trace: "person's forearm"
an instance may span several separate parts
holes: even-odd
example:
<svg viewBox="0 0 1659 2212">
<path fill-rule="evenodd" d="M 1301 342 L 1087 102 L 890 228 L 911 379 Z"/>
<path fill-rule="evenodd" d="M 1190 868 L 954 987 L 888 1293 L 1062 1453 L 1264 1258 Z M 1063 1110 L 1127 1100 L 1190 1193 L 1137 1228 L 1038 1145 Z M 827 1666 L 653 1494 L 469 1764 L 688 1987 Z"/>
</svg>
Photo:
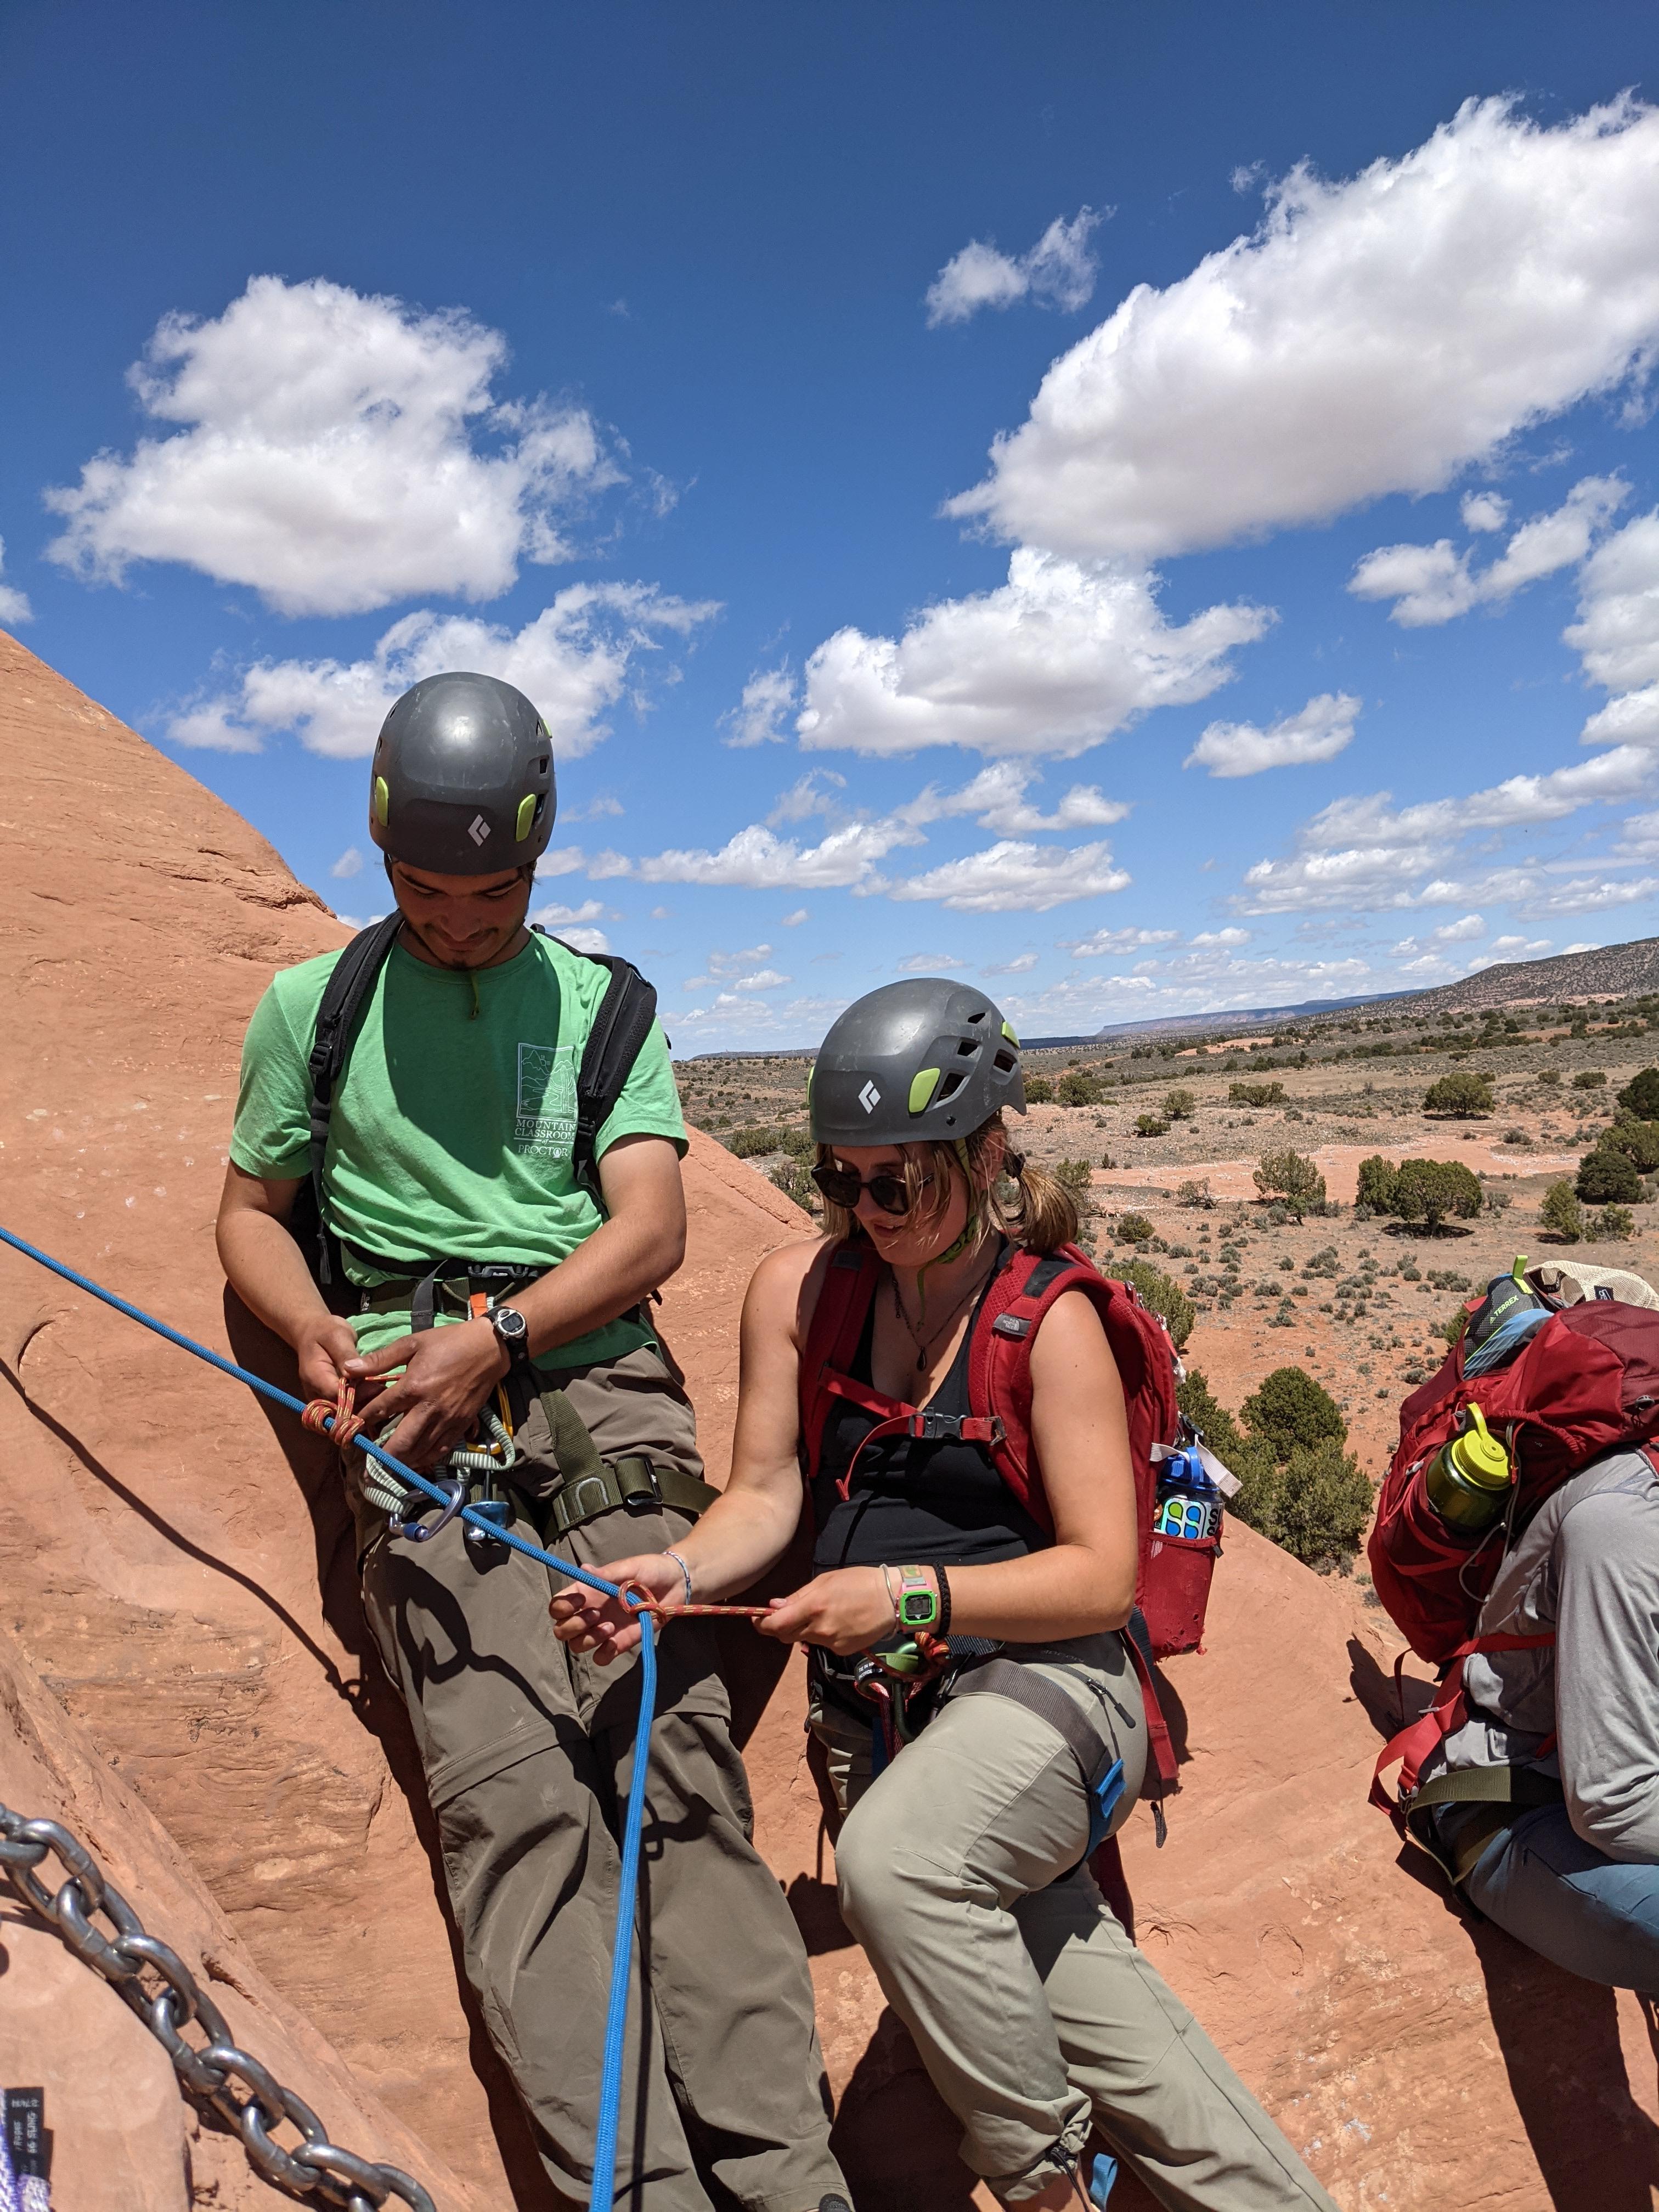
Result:
<svg viewBox="0 0 1659 2212">
<path fill-rule="evenodd" d="M 267 1213 L 249 1208 L 222 1215 L 217 1226 L 217 1249 L 230 1286 L 256 1317 L 291 1346 L 297 1346 L 305 1329 L 330 1310 L 309 1272 L 304 1254 L 283 1223 Z"/>
<path fill-rule="evenodd" d="M 769 1490 L 740 1488 L 726 1492 L 703 1513 L 694 1528 L 673 1547 L 690 1572 L 695 1601 L 712 1601 L 750 1587 L 786 1552 L 799 1523 L 802 1495 L 796 1482 L 787 1500 Z"/>
<path fill-rule="evenodd" d="M 1098 1554 L 1079 1545 L 1062 1544 L 997 1564 L 950 1568 L 951 1632 L 1015 1643 L 1060 1641 L 1115 1630 L 1125 1626 L 1133 1607 L 1133 1575 L 1114 1571 Z"/>
<path fill-rule="evenodd" d="M 654 1223 L 645 1223 L 626 1214 L 606 1219 L 574 1252 L 510 1301 L 526 1317 L 532 1355 L 564 1345 L 629 1312 L 678 1269 L 684 1255 L 683 1238 Z"/>
</svg>

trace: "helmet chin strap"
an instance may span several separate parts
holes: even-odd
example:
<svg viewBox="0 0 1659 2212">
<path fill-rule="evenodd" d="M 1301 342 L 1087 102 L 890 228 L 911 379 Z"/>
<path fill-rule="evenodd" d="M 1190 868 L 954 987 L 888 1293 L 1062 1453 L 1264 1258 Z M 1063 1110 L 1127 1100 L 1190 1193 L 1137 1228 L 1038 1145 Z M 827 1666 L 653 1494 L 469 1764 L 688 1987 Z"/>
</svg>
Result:
<svg viewBox="0 0 1659 2212">
<path fill-rule="evenodd" d="M 934 1268 L 955 1260 L 977 1239 L 981 1224 L 979 1203 L 974 1193 L 968 1147 L 964 1139 L 951 1140 L 953 1152 L 962 1170 L 969 1192 L 969 1211 L 962 1231 L 950 1246 L 925 1264 L 917 1273 L 918 1322 L 925 1321 L 927 1299 L 926 1275 Z"/>
</svg>

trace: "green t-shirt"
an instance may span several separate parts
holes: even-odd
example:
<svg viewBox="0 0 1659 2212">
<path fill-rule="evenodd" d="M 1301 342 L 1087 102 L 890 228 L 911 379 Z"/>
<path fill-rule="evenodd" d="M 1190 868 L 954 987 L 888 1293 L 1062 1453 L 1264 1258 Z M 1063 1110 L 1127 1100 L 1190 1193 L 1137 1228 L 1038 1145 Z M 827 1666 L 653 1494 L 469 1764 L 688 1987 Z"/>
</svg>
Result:
<svg viewBox="0 0 1659 2212">
<path fill-rule="evenodd" d="M 555 1265 L 598 1228 L 603 1214 L 572 1174 L 577 1075 L 584 1046 L 610 978 L 605 969 L 536 934 L 512 960 L 469 975 L 436 968 L 394 945 L 362 1012 L 331 1118 L 325 1178 L 331 1227 L 350 1244 L 398 1261 L 443 1255 Z M 230 1158 L 246 1172 L 268 1179 L 301 1178 L 309 1174 L 309 1056 L 321 995 L 339 953 L 329 953 L 277 974 L 253 1013 L 245 1042 Z M 615 1108 L 598 1133 L 596 1158 L 624 1135 L 659 1134 L 686 1151 L 684 1127 L 665 1036 L 654 1024 Z M 620 1355 L 653 1340 L 643 1323 L 628 1316 L 540 1356 L 539 1365 L 554 1368 Z M 408 1310 L 353 1317 L 361 1349 L 370 1352 L 408 1332 Z M 367 1289 L 389 1278 L 347 1257 L 350 1279 Z"/>
</svg>

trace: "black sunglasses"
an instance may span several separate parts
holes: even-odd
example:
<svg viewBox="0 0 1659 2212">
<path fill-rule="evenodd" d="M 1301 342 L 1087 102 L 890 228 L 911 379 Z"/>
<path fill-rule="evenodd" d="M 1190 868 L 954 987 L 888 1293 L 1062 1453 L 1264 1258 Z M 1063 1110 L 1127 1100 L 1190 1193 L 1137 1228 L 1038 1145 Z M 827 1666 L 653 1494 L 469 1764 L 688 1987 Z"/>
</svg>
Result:
<svg viewBox="0 0 1659 2212">
<path fill-rule="evenodd" d="M 810 1170 L 814 1184 L 826 1200 L 848 1212 L 855 1211 L 862 1193 L 867 1191 L 879 1212 L 900 1217 L 910 1211 L 911 1195 L 903 1175 L 882 1170 L 866 1181 L 853 1170 L 820 1163 Z"/>
</svg>

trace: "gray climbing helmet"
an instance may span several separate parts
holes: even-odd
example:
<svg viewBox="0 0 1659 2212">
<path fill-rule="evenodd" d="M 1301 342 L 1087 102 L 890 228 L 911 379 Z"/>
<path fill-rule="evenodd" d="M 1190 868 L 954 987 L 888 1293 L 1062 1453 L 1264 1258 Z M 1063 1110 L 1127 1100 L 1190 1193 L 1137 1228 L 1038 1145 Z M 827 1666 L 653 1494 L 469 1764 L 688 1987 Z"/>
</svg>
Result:
<svg viewBox="0 0 1659 2212">
<path fill-rule="evenodd" d="M 456 671 L 423 679 L 395 702 L 380 729 L 371 767 L 369 835 L 388 857 L 438 874 L 484 875 L 532 863 L 546 848 L 556 805 L 550 737 L 535 706 L 517 689 L 492 677 Z"/>
<path fill-rule="evenodd" d="M 811 1136 L 822 1144 L 860 1146 L 965 1139 L 1005 1106 L 1025 1112 L 1018 1037 L 985 994 L 947 980 L 919 978 L 886 985 L 857 1001 L 836 1020 L 819 1049 L 808 1084 Z"/>
</svg>

